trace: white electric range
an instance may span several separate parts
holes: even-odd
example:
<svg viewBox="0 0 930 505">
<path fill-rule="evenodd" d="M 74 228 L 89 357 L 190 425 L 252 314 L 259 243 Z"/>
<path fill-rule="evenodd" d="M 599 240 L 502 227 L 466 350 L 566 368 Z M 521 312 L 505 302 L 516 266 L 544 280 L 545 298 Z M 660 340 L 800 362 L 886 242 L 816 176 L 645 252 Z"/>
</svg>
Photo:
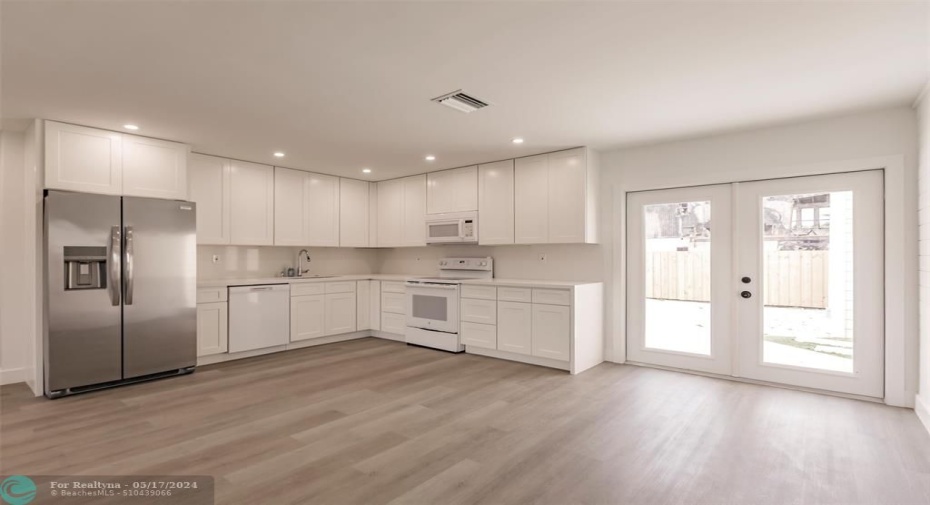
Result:
<svg viewBox="0 0 930 505">
<path fill-rule="evenodd" d="M 493 278 L 493 260 L 490 256 L 480 258 L 446 258 L 439 261 L 440 271 L 438 277 L 428 277 L 408 280 L 406 284 L 407 308 L 406 320 L 407 326 L 405 337 L 408 344 L 423 346 L 453 352 L 465 351 L 459 336 L 459 305 L 460 283 L 464 280 Z"/>
</svg>

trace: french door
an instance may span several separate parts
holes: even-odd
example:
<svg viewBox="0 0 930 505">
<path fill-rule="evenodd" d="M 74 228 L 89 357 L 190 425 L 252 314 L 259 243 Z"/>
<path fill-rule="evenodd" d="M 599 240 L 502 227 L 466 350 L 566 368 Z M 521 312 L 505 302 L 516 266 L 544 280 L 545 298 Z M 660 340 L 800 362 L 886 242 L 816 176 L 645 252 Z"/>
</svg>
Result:
<svg viewBox="0 0 930 505">
<path fill-rule="evenodd" d="M 860 172 L 631 193 L 628 198 L 627 315 L 628 357 L 631 361 L 873 397 L 883 397 L 883 208 L 882 171 Z"/>
</svg>

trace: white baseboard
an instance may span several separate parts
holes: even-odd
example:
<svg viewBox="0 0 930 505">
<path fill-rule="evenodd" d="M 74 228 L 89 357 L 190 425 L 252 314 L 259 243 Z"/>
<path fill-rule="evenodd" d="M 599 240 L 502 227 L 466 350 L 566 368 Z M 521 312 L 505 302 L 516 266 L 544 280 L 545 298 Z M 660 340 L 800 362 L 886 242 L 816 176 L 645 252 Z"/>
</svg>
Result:
<svg viewBox="0 0 930 505">
<path fill-rule="evenodd" d="M 571 368 L 569 362 L 561 361 L 545 358 L 525 355 L 492 349 L 488 349 L 479 347 L 466 345 L 466 353 L 478 355 L 511 361 L 515 361 L 540 366 L 558 369 L 570 372 Z"/>
<path fill-rule="evenodd" d="M 28 371 L 24 366 L 19 368 L 11 369 L 0 369 L 0 385 L 15 384 L 13 383 L 25 382 L 28 378 Z"/>
<path fill-rule="evenodd" d="M 915 411 L 919 419 L 927 431 L 930 432 L 930 399 L 926 398 L 926 394 L 922 395 L 918 394 L 915 399 Z"/>
</svg>

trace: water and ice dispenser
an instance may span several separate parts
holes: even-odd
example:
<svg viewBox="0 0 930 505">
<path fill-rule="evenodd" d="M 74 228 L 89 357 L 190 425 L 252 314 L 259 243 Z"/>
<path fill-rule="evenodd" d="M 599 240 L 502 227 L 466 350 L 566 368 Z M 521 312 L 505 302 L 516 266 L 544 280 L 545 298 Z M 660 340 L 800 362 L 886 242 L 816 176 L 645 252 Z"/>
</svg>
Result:
<svg viewBox="0 0 930 505">
<path fill-rule="evenodd" d="M 64 246 L 65 290 L 105 289 L 107 284 L 106 274 L 107 252 L 106 247 Z"/>
</svg>

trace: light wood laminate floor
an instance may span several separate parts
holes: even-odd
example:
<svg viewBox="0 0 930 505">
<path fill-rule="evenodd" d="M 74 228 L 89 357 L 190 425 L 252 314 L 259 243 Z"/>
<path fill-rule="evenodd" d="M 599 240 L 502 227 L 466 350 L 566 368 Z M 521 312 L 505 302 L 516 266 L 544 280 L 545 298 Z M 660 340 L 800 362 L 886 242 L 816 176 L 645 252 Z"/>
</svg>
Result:
<svg viewBox="0 0 930 505">
<path fill-rule="evenodd" d="M 877 404 L 638 367 L 606 364 L 574 377 L 555 370 L 468 355 L 453 355 L 376 339 L 363 339 L 204 367 L 192 375 L 52 401 L 32 398 L 23 384 L 1 388 L 0 474 L 210 474 L 216 477 L 217 503 L 426 504 L 583 503 L 716 504 L 930 504 L 930 439 L 912 411 Z"/>
</svg>

